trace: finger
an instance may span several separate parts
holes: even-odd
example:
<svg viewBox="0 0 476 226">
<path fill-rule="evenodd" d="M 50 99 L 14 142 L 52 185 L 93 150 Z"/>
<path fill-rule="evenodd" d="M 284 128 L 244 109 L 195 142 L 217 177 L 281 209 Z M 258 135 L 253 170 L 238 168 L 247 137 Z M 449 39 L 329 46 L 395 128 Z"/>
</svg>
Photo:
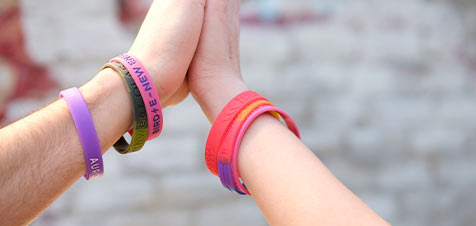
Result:
<svg viewBox="0 0 476 226">
<path fill-rule="evenodd" d="M 213 65 L 217 63 L 223 64 L 224 63 L 230 64 L 231 62 L 233 68 L 239 69 L 239 40 L 240 24 L 239 20 L 240 6 L 240 0 L 207 0 L 207 4 L 205 10 L 204 22 L 199 46 L 197 51 L 196 58 L 205 59 L 209 62 L 199 62 L 204 66 L 195 65 L 199 67 L 204 67 L 207 65 Z M 208 57 L 200 57 L 200 55 L 205 55 Z M 226 63 L 223 59 L 227 59 Z M 229 65 L 221 65 L 224 66 L 231 66 Z"/>
</svg>

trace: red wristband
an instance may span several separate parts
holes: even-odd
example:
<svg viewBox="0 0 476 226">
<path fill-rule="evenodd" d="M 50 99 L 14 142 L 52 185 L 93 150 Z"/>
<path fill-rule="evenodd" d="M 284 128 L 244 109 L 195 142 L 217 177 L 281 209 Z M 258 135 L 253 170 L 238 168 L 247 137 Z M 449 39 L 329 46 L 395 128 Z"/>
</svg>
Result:
<svg viewBox="0 0 476 226">
<path fill-rule="evenodd" d="M 218 149 L 220 144 L 224 137 L 227 130 L 230 126 L 233 120 L 237 117 L 240 112 L 250 104 L 258 100 L 267 100 L 261 96 L 257 93 L 252 91 L 245 91 L 232 99 L 224 108 L 220 113 L 214 123 L 210 131 L 209 135 L 207 139 L 205 151 L 205 156 L 206 164 L 211 173 L 218 176 L 218 164 L 217 160 L 218 154 Z"/>
<path fill-rule="evenodd" d="M 252 103 L 245 107 L 231 123 L 231 124 L 226 131 L 224 136 L 219 146 L 218 151 L 218 161 L 225 163 L 231 163 L 233 154 L 233 145 L 243 124 L 249 115 L 257 108 L 264 105 L 268 105 L 274 107 L 276 107 L 267 100 L 259 100 Z M 280 119 L 279 114 L 274 113 L 276 112 L 271 112 L 279 121 Z"/>
<path fill-rule="evenodd" d="M 241 127 L 250 114 L 257 108 L 261 106 L 274 106 L 267 100 L 259 100 L 250 104 L 244 108 L 232 122 L 226 131 L 224 136 L 219 146 L 218 153 L 218 172 L 220 180 L 223 186 L 231 190 L 234 190 L 240 193 L 236 186 L 234 186 L 231 169 L 231 164 L 233 155 L 234 145 L 235 142 Z M 274 116 L 279 120 L 280 118 L 278 114 Z"/>
</svg>

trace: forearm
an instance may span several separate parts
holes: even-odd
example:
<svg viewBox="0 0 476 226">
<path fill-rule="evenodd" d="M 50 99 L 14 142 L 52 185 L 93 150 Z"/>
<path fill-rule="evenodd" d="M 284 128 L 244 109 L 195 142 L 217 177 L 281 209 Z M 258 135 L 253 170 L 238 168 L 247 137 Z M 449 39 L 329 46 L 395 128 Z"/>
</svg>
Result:
<svg viewBox="0 0 476 226">
<path fill-rule="evenodd" d="M 271 225 L 311 225 L 317 222 L 321 225 L 385 225 L 386 223 L 340 182 L 312 152 L 291 132 L 274 118 L 268 115 L 263 115 L 256 120 L 248 130 L 244 137 L 240 148 L 239 159 L 239 167 L 242 178 L 259 206 Z"/>
<path fill-rule="evenodd" d="M 86 167 L 82 147 L 73 121 L 67 105 L 63 99 L 59 99 L 48 106 L 0 130 L 1 141 L 0 146 L 0 174 L 0 218 L 5 225 L 22 225 L 30 222 L 45 209 L 79 178 L 85 173 Z M 99 138 L 103 154 L 132 124 L 132 118 L 128 94 L 119 76 L 109 69 L 101 72 L 92 80 L 82 87 L 81 90 L 90 110 Z"/>
<path fill-rule="evenodd" d="M 341 183 L 301 141 L 281 123 L 271 116 L 263 115 L 255 120 L 246 133 L 241 144 L 238 161 L 239 169 L 242 178 L 254 199 L 271 225 L 313 225 L 317 222 L 322 225 L 381 225 L 386 223 Z M 202 108 L 206 111 L 213 122 L 220 111 L 233 97 L 245 89 L 238 91 L 236 87 L 243 87 L 237 79 L 235 82 L 220 86 L 208 92 L 206 96 L 198 95 Z"/>
</svg>

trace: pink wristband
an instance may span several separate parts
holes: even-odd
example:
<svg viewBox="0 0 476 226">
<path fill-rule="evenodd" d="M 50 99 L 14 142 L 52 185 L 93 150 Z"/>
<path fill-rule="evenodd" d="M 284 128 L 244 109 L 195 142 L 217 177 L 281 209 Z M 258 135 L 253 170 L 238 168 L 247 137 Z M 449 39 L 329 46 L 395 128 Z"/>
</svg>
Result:
<svg viewBox="0 0 476 226">
<path fill-rule="evenodd" d="M 241 191 L 246 194 L 250 195 L 249 191 L 245 187 L 240 180 L 240 175 L 238 169 L 238 158 L 239 148 L 244 135 L 246 131 L 256 118 L 267 112 L 276 112 L 280 114 L 284 120 L 290 130 L 300 139 L 300 134 L 297 126 L 293 119 L 285 112 L 275 107 L 267 105 L 259 107 L 250 114 L 245 121 L 242 126 L 235 141 L 233 149 L 232 166 L 233 179 L 236 187 Z"/>
<path fill-rule="evenodd" d="M 150 76 L 143 64 L 135 57 L 127 53 L 112 59 L 110 62 L 116 62 L 120 63 L 125 66 L 128 71 L 129 71 L 137 86 L 138 87 L 143 99 L 147 113 L 148 123 L 148 136 L 147 140 L 151 140 L 159 136 L 162 131 L 163 123 L 163 118 L 162 109 L 159 97 L 153 81 Z"/>
</svg>

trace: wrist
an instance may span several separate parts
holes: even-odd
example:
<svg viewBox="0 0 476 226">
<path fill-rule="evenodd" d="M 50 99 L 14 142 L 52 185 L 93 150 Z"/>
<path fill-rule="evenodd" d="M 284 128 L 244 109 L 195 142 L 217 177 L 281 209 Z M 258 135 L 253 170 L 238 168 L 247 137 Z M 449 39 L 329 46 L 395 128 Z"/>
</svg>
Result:
<svg viewBox="0 0 476 226">
<path fill-rule="evenodd" d="M 157 90 L 162 107 L 165 108 L 167 104 L 169 98 L 173 93 L 174 90 L 170 90 L 173 85 L 168 85 L 171 83 L 167 79 L 166 72 L 161 69 L 157 62 L 161 62 L 160 59 L 155 59 L 158 57 L 147 53 L 149 51 L 139 51 L 134 48 L 132 48 L 128 53 L 136 57 L 144 66 L 151 77 L 155 86 Z"/>
<path fill-rule="evenodd" d="M 130 129 L 132 125 L 132 110 L 130 97 L 120 76 L 114 71 L 110 69 L 106 69 L 101 71 L 91 80 L 80 88 L 94 121 L 97 118 L 94 116 L 106 114 L 109 116 L 99 121 L 95 121 L 94 122 L 100 141 L 102 151 L 104 152 L 116 142 L 119 137 Z"/>
<path fill-rule="evenodd" d="M 218 79 L 212 76 L 211 78 L 202 78 L 200 82 L 195 81 L 190 84 L 191 89 L 194 97 L 197 101 L 201 107 L 203 111 L 211 123 L 213 123 L 227 103 L 231 100 L 237 95 L 243 92 L 249 90 L 247 86 L 241 78 L 241 76 L 235 76 L 221 77 Z M 193 84 L 206 84 L 206 86 L 201 86 Z"/>
<path fill-rule="evenodd" d="M 159 54 L 153 54 L 146 52 L 139 51 L 135 49 L 131 49 L 128 53 L 138 58 L 144 66 L 151 77 L 152 81 L 156 87 L 162 108 L 166 108 L 178 104 L 188 96 L 189 92 L 188 84 L 186 80 L 187 67 L 177 64 L 171 63 L 168 59 L 170 58 Z"/>
</svg>

